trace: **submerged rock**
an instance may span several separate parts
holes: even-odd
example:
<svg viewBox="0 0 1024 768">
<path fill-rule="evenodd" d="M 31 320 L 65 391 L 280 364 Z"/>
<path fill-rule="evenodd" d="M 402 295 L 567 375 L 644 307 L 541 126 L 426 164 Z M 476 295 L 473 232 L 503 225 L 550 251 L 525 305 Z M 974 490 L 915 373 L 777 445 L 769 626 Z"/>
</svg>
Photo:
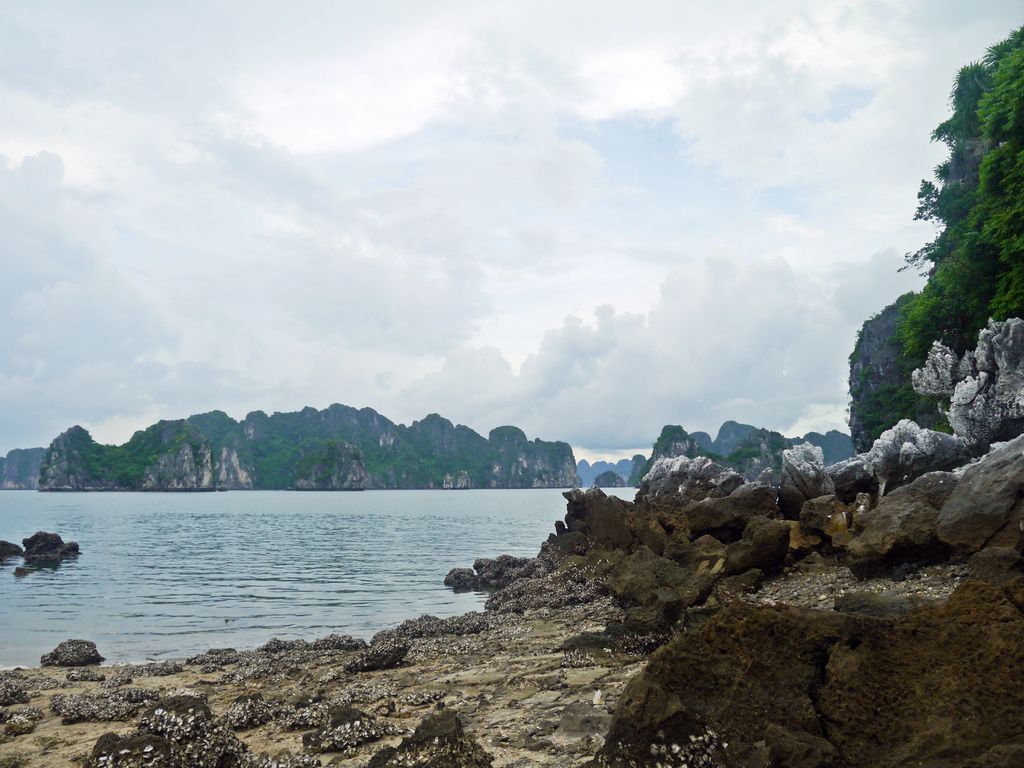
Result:
<svg viewBox="0 0 1024 768">
<path fill-rule="evenodd" d="M 42 656 L 40 662 L 42 666 L 75 667 L 99 664 L 105 659 L 99 653 L 95 643 L 91 641 L 78 639 L 70 639 L 62 642 L 52 651 Z"/>
<path fill-rule="evenodd" d="M 22 548 L 10 542 L 4 540 L 0 540 L 0 561 L 8 559 L 23 557 L 23 552 Z"/>
</svg>

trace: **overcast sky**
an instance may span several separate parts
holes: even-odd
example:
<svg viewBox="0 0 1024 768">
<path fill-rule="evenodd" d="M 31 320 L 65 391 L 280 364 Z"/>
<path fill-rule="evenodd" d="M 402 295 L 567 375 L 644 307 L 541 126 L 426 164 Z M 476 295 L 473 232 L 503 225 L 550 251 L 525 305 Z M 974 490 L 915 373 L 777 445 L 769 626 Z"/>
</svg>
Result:
<svg viewBox="0 0 1024 768">
<path fill-rule="evenodd" d="M 76 422 L 105 442 L 120 442 L 154 420 L 220 408 L 234 416 L 342 402 L 407 422 L 434 411 L 482 431 L 512 422 L 532 436 L 570 441 L 580 456 L 608 457 L 649 445 L 665 422 L 712 431 L 729 417 L 792 433 L 845 427 L 847 359 L 860 323 L 922 279 L 897 270 L 904 254 L 934 236 L 930 225 L 912 221 L 918 184 L 944 156 L 928 134 L 944 117 L 954 72 L 1024 21 L 1019 0 L 827 2 L 454 2 L 142 3 L 4 2 L 0 14 L 0 450 L 44 444 Z"/>
</svg>

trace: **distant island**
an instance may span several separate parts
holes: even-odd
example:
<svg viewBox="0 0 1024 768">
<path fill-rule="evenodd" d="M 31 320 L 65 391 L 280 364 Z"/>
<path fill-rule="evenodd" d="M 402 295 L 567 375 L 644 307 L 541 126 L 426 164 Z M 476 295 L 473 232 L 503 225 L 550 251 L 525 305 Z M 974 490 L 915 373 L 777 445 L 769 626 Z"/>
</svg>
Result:
<svg viewBox="0 0 1024 768">
<path fill-rule="evenodd" d="M 370 408 L 357 409 L 336 403 L 323 411 L 308 407 L 298 412 L 268 414 L 257 410 L 238 422 L 219 410 L 178 420 L 162 421 L 134 434 L 128 442 L 120 446 L 98 444 L 86 429 L 76 425 L 57 437 L 43 453 L 38 468 L 38 488 L 42 491 L 146 491 L 440 489 L 502 488 L 568 488 L 577 485 L 574 454 L 568 443 L 531 440 L 516 426 L 499 426 L 486 437 L 433 413 L 407 426 L 395 423 Z"/>
</svg>

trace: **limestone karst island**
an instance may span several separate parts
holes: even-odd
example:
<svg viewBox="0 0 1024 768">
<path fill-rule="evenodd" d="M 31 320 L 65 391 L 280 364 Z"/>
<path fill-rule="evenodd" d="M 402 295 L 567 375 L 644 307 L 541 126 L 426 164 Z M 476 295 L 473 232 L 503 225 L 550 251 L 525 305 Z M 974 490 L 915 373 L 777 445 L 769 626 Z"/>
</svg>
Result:
<svg viewBox="0 0 1024 768">
<path fill-rule="evenodd" d="M 68 4 L 45 1 L 0 6 L 0 420 L 0 768 L 1024 768 L 1024 9 L 1016 2 L 573 2 L 313 3 Z"/>
</svg>

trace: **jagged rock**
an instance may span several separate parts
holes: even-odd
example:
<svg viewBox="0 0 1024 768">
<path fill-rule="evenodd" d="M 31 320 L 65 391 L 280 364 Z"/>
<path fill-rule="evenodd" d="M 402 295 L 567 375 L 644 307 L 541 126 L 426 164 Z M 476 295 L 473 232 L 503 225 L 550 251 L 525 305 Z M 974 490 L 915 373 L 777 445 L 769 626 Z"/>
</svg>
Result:
<svg viewBox="0 0 1024 768">
<path fill-rule="evenodd" d="M 705 498 L 727 496 L 745 482 L 743 476 L 732 470 L 724 468 L 707 457 L 699 456 L 692 458 L 685 456 L 658 458 L 642 480 L 635 500 L 658 501 L 673 500 L 682 503 L 699 501 Z"/>
<path fill-rule="evenodd" d="M 851 527 L 853 522 L 854 508 L 850 505 L 844 503 L 835 495 L 828 495 L 805 501 L 801 509 L 800 516 L 800 523 L 803 528 L 809 531 L 824 535 L 833 544 L 839 546 L 845 546 L 852 537 Z"/>
<path fill-rule="evenodd" d="M 1024 558 L 1018 550 L 1007 547 L 992 546 L 981 550 L 972 555 L 968 561 L 968 567 L 971 577 L 999 586 L 1010 583 L 1024 574 Z"/>
<path fill-rule="evenodd" d="M 823 449 L 808 443 L 804 443 L 784 451 L 779 492 L 779 505 L 786 518 L 797 519 L 804 502 L 810 499 L 835 493 L 835 487 L 831 477 L 825 471 Z"/>
<path fill-rule="evenodd" d="M 592 488 L 585 491 L 577 489 L 563 493 L 567 500 L 566 530 L 563 534 L 550 538 L 541 552 L 558 558 L 595 549 L 632 551 L 638 546 L 645 546 L 658 554 L 662 554 L 668 541 L 668 535 L 649 506 L 636 504 L 614 497 L 609 497 L 600 488 Z M 549 563 L 550 557 L 546 556 L 538 559 Z"/>
<path fill-rule="evenodd" d="M 878 488 L 878 482 L 870 467 L 865 461 L 863 455 L 857 455 L 827 467 L 826 472 L 832 480 L 835 490 L 835 494 L 843 501 L 848 503 L 854 500 L 859 493 L 877 494 Z"/>
<path fill-rule="evenodd" d="M 756 516 L 775 517 L 779 512 L 776 489 L 769 485 L 757 483 L 748 483 L 740 486 L 726 497 L 710 498 L 685 506 L 681 513 L 691 534 L 695 536 L 705 533 L 709 533 L 720 539 L 731 540 L 739 536 L 751 518 Z"/>
<path fill-rule="evenodd" d="M 962 438 L 922 428 L 911 420 L 902 420 L 893 427 L 883 432 L 867 453 L 862 455 L 863 460 L 879 483 L 879 496 L 928 472 L 950 471 L 966 463 L 970 458 L 970 448 Z"/>
<path fill-rule="evenodd" d="M 24 556 L 22 548 L 8 541 L 0 540 L 0 561 Z"/>
<path fill-rule="evenodd" d="M 398 747 L 388 747 L 377 753 L 368 764 L 367 768 L 490 768 L 493 760 L 477 743 L 466 735 L 457 713 L 453 710 L 445 710 L 424 719 L 411 736 L 404 739 Z"/>
<path fill-rule="evenodd" d="M 65 542 L 58 534 L 39 531 L 21 542 L 24 548 L 24 559 L 26 564 L 34 564 L 56 562 L 62 559 L 79 555 L 81 550 L 76 542 Z"/>
<path fill-rule="evenodd" d="M 740 539 L 728 546 L 724 568 L 724 575 L 732 575 L 755 569 L 768 573 L 772 573 L 780 570 L 789 551 L 790 527 L 785 521 L 771 519 L 763 517 L 754 517 L 748 523 Z"/>
<path fill-rule="evenodd" d="M 347 672 L 366 672 L 394 668 L 401 664 L 409 650 L 408 644 L 392 636 L 387 636 L 372 644 L 355 659 L 347 664 L 345 668 Z"/>
<path fill-rule="evenodd" d="M 655 627 L 663 627 L 672 625 L 684 609 L 702 603 L 712 590 L 714 583 L 724 564 L 720 562 L 708 568 L 686 569 L 669 559 L 658 556 L 646 548 L 642 547 L 627 557 L 621 558 L 611 569 L 607 575 L 607 586 L 612 595 L 628 606 L 651 609 L 645 613 L 644 622 Z"/>
<path fill-rule="evenodd" d="M 940 561 L 947 557 L 949 549 L 939 538 L 938 531 L 939 511 L 955 491 L 958 483 L 956 476 L 947 472 L 934 472 L 922 476 L 882 498 L 877 507 L 860 517 L 860 528 L 847 546 L 849 568 L 860 577 L 877 575 L 905 563 L 924 563 Z"/>
<path fill-rule="evenodd" d="M 42 656 L 40 662 L 42 666 L 75 667 L 99 664 L 105 659 L 99 654 L 95 642 L 78 639 L 70 639 L 62 642 L 52 651 Z"/>
<path fill-rule="evenodd" d="M 148 733 L 120 736 L 115 733 L 106 733 L 99 738 L 92 749 L 87 765 L 97 768 L 178 768 L 182 763 L 177 760 L 173 744 L 167 739 Z"/>
<path fill-rule="evenodd" d="M 1018 683 L 1024 673 L 1024 618 L 1011 593 L 977 582 L 966 582 L 944 604 L 933 604 L 889 620 L 803 608 L 731 603 L 694 630 L 676 634 L 626 687 L 616 708 L 606 741 L 591 766 L 645 768 L 691 766 L 842 766 L 846 768 L 901 768 L 909 765 L 958 766 L 1000 745 L 1018 745 L 1024 692 Z M 799 756 L 799 762 L 778 762 L 786 754 Z"/>
<path fill-rule="evenodd" d="M 940 539 L 961 552 L 975 552 L 987 546 L 1007 546 L 1020 549 L 1024 543 L 1024 515 L 1024 434 L 1007 443 L 995 445 L 988 454 L 965 470 L 956 489 L 942 508 L 938 519 L 938 534 Z"/>
<path fill-rule="evenodd" d="M 974 445 L 984 448 L 995 441 L 1012 439 L 1024 432 L 1024 320 L 1013 318 L 1005 321 L 993 322 L 979 332 L 977 348 L 960 358 L 953 350 L 937 342 L 933 346 L 923 367 L 912 373 L 913 388 L 920 393 L 948 397 L 951 403 L 946 417 L 956 433 Z"/>
</svg>

